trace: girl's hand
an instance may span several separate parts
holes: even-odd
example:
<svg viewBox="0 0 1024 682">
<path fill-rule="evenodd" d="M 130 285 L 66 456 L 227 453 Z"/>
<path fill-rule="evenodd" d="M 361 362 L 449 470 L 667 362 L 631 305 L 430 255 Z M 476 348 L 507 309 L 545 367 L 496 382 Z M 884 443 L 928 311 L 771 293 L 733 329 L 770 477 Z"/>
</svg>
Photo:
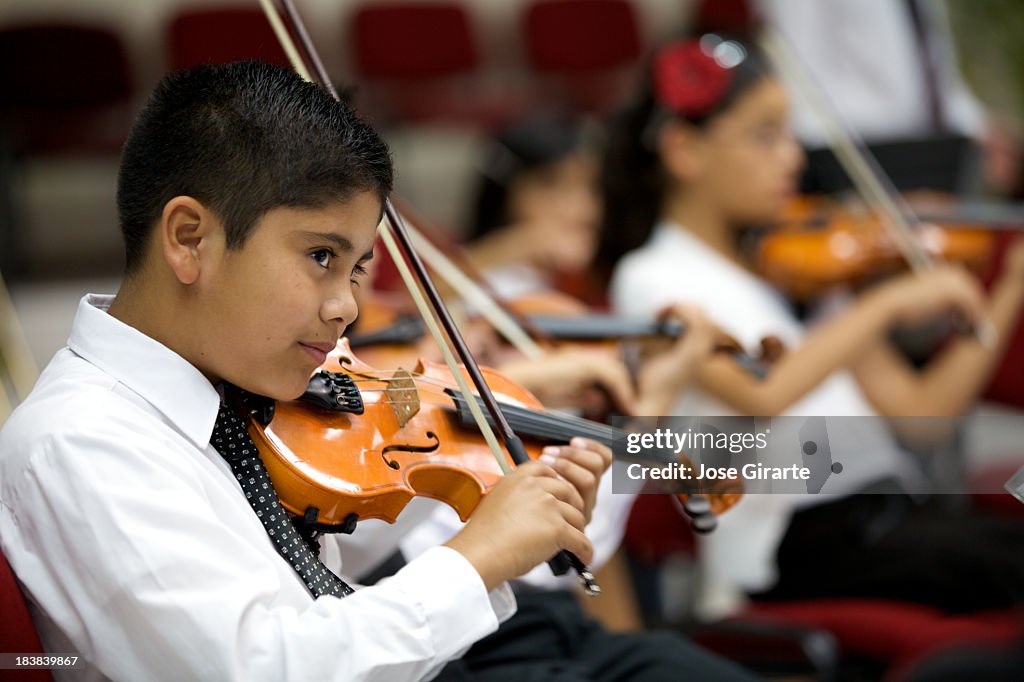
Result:
<svg viewBox="0 0 1024 682">
<path fill-rule="evenodd" d="M 564 349 L 550 352 L 537 359 L 522 358 L 501 365 L 500 371 L 524 386 L 546 405 L 565 407 L 570 406 L 579 406 L 585 401 L 587 392 L 595 387 L 601 389 L 612 401 L 616 410 L 624 414 L 633 414 L 636 400 L 629 372 L 623 363 L 605 350 L 568 347 Z"/>
<path fill-rule="evenodd" d="M 698 367 L 714 350 L 718 333 L 717 329 L 698 307 L 684 304 L 676 304 L 663 310 L 659 317 L 673 319 L 685 325 L 685 333 L 666 348 L 647 353 L 638 377 L 638 412 L 643 415 L 659 415 L 668 410 L 693 377 Z"/>
<path fill-rule="evenodd" d="M 875 304 L 879 305 L 888 327 L 895 323 L 915 323 L 943 313 L 959 310 L 971 323 L 980 324 L 984 321 L 986 302 L 984 293 L 978 282 L 961 267 L 949 265 L 940 265 L 925 272 L 909 273 L 878 286 L 873 293 Z"/>
</svg>

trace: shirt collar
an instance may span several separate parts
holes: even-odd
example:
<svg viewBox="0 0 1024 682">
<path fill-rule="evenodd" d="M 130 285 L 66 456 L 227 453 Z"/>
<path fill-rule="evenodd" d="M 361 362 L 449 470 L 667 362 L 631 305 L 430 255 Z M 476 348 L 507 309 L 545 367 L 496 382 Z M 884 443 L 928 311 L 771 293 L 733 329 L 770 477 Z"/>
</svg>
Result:
<svg viewBox="0 0 1024 682">
<path fill-rule="evenodd" d="M 81 299 L 67 344 L 72 351 L 110 375 L 147 401 L 201 449 L 209 444 L 218 411 L 220 400 L 217 390 L 201 372 L 181 356 L 162 344 L 109 314 L 108 309 L 114 297 L 109 295 L 88 294 Z"/>
<path fill-rule="evenodd" d="M 668 220 L 663 220 L 656 224 L 650 238 L 651 248 L 656 252 L 670 251 L 677 257 L 682 257 L 685 253 L 686 262 L 707 264 L 715 270 L 726 274 L 730 280 L 741 283 L 756 290 L 771 288 L 743 267 L 726 257 L 678 223 Z"/>
<path fill-rule="evenodd" d="M 651 246 L 657 250 L 665 248 L 683 251 L 691 258 L 702 261 L 714 263 L 718 268 L 723 268 L 740 273 L 744 279 L 752 279 L 750 273 L 720 253 L 680 224 L 668 220 L 664 220 L 656 224 L 651 236 Z"/>
</svg>

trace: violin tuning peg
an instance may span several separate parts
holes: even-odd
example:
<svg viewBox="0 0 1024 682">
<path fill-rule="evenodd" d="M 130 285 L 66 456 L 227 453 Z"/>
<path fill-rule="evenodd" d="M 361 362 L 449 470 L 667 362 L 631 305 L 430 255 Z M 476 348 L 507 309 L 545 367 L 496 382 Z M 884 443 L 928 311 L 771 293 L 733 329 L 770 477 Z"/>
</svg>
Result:
<svg viewBox="0 0 1024 682">
<path fill-rule="evenodd" d="M 685 512 L 689 515 L 695 518 L 707 515 L 711 512 L 711 507 L 710 502 L 706 496 L 697 494 L 689 496 L 683 504 Z"/>
<path fill-rule="evenodd" d="M 710 533 L 717 528 L 717 517 L 712 514 L 705 514 L 707 515 L 696 516 L 691 519 L 691 526 L 694 532 L 702 535 Z"/>
</svg>

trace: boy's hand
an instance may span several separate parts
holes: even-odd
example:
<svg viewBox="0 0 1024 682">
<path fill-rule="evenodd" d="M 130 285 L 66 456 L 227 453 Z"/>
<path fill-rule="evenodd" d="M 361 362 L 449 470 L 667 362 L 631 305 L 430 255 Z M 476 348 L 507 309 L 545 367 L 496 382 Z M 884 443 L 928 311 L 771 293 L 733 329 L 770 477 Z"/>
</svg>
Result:
<svg viewBox="0 0 1024 682">
<path fill-rule="evenodd" d="M 599 477 L 611 463 L 611 452 L 607 447 L 582 438 L 574 438 L 570 446 L 557 447 L 557 454 L 545 453 L 542 461 L 530 462 L 520 466 L 496 485 L 481 502 L 464 529 L 445 544 L 464 555 L 480 574 L 488 591 L 507 580 L 521 575 L 563 550 L 573 552 L 584 564 L 592 560 L 593 548 L 583 531 L 592 511 Z"/>
<path fill-rule="evenodd" d="M 590 522 L 596 501 L 596 493 L 601 477 L 612 463 L 612 451 L 607 446 L 592 440 L 581 437 L 574 437 L 568 446 L 550 446 L 545 448 L 540 459 L 553 468 L 558 475 L 573 484 L 583 500 L 583 512 L 587 523 Z"/>
</svg>

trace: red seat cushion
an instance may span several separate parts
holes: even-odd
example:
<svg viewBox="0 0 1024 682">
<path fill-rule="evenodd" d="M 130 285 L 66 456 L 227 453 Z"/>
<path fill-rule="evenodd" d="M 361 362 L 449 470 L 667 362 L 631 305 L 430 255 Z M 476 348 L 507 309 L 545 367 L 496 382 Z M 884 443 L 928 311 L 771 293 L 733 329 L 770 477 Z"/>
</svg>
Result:
<svg viewBox="0 0 1024 682">
<path fill-rule="evenodd" d="M 477 67 L 479 58 L 468 15 L 461 5 L 443 3 L 398 3 L 370 5 L 360 8 L 352 19 L 351 37 L 355 53 L 355 61 L 361 75 L 368 78 L 414 79 L 443 77 L 471 71 Z"/>
<path fill-rule="evenodd" d="M 739 618 L 759 620 L 776 620 L 825 629 L 833 634 L 847 653 L 896 664 L 919 657 L 930 651 L 957 645 L 981 643 L 992 644 L 1007 643 L 1022 635 L 1020 615 L 1011 610 L 951 615 L 925 605 L 875 599 L 821 599 L 784 602 L 756 602 Z"/>
<path fill-rule="evenodd" d="M 665 494 L 640 494 L 637 498 L 630 512 L 624 536 L 624 545 L 634 558 L 648 564 L 658 564 L 670 555 L 680 553 L 692 556 L 696 554 L 695 539 L 689 522 L 677 508 L 673 496 Z"/>
<path fill-rule="evenodd" d="M 542 100 L 573 112 L 604 116 L 617 109 L 634 86 L 642 47 L 642 40 L 634 6 L 625 0 L 539 0 L 528 7 L 523 18 L 523 29 L 528 61 L 539 76 L 538 83 Z"/>
<path fill-rule="evenodd" d="M 59 22 L 7 26 L 0 31 L 0 63 L 5 65 L 0 71 L 0 126 L 4 127 L 16 152 L 32 154 L 102 153 L 117 154 L 132 121 L 131 98 L 133 86 L 126 50 L 118 35 L 109 29 L 99 26 Z"/>
<path fill-rule="evenodd" d="M 0 614 L 4 614 L 0 620 L 0 652 L 32 654 L 44 653 L 19 585 L 5 557 L 0 552 Z M 0 677 L 7 679 L 6 674 L 12 674 L 11 679 L 26 680 L 37 682 L 52 682 L 52 676 L 48 670 L 21 670 L 15 678 L 10 671 L 0 671 Z"/>
<path fill-rule="evenodd" d="M 530 62 L 536 69 L 551 71 L 589 71 L 615 68 L 635 61 L 641 53 L 639 28 L 632 5 L 624 0 L 540 0 L 529 7 L 525 16 L 526 43 Z"/>
<path fill-rule="evenodd" d="M 985 398 L 1020 408 L 1024 408 L 1024 316 L 1019 316 L 1014 329 L 1010 332 L 1006 350 L 999 364 L 993 373 L 992 378 L 984 394 Z M 1002 262 L 1016 234 L 1007 233 L 999 236 L 993 260 L 994 265 L 990 272 L 986 273 L 985 280 L 990 288 L 1001 273 L 1003 266 Z"/>
<path fill-rule="evenodd" d="M 184 10 L 175 15 L 168 25 L 167 34 L 169 68 L 180 69 L 203 64 L 221 64 L 236 61 L 253 59 L 290 68 L 290 64 L 263 12 L 256 7 L 225 7 Z"/>
</svg>

